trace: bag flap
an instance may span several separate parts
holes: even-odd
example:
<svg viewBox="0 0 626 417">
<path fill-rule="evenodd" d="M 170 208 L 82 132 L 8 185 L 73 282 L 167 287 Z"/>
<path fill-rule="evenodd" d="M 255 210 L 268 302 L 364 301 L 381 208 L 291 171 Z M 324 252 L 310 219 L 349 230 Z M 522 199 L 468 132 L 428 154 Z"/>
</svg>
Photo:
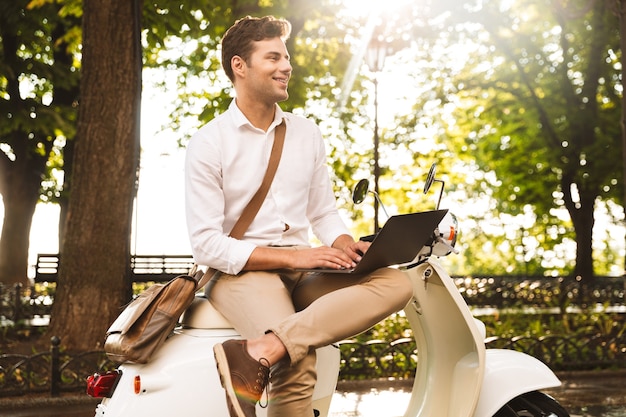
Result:
<svg viewBox="0 0 626 417">
<path fill-rule="evenodd" d="M 163 289 L 169 284 L 169 282 L 165 284 L 154 284 L 147 289 L 130 302 L 109 328 L 106 333 L 108 335 L 112 333 L 126 333 L 142 314 L 147 310 L 149 306 Z"/>
</svg>

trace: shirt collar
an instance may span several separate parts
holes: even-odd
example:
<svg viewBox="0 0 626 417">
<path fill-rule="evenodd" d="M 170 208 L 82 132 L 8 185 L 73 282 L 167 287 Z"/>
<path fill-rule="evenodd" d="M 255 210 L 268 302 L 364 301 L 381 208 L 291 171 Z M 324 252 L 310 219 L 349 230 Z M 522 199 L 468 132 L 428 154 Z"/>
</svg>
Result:
<svg viewBox="0 0 626 417">
<path fill-rule="evenodd" d="M 255 128 L 249 121 L 236 104 L 236 100 L 234 98 L 229 105 L 229 110 L 232 115 L 233 121 L 238 129 L 246 125 L 247 125 L 254 129 Z M 274 120 L 270 126 L 269 130 L 273 129 L 282 122 L 283 118 L 285 118 L 285 114 L 278 104 L 275 104 L 275 116 Z"/>
</svg>

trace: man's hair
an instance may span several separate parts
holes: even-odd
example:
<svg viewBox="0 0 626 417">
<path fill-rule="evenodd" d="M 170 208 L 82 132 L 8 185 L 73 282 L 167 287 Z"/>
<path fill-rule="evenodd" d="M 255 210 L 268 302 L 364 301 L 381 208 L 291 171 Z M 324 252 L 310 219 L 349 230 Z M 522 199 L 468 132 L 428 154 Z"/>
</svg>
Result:
<svg viewBox="0 0 626 417">
<path fill-rule="evenodd" d="M 234 82 L 234 75 L 231 64 L 231 61 L 234 56 L 240 56 L 247 64 L 254 49 L 254 42 L 280 37 L 284 41 L 288 40 L 291 30 L 291 25 L 287 20 L 281 19 L 277 19 L 272 16 L 267 16 L 259 18 L 248 16 L 236 21 L 234 25 L 228 29 L 221 41 L 222 49 L 222 66 L 230 80 Z"/>
</svg>

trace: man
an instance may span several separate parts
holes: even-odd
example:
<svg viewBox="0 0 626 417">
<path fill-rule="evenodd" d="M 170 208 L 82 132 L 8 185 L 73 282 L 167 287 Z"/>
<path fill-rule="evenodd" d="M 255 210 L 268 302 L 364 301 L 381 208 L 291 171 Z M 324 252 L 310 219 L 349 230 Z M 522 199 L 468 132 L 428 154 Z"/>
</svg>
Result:
<svg viewBox="0 0 626 417">
<path fill-rule="evenodd" d="M 235 87 L 236 96 L 227 111 L 200 129 L 189 142 L 186 165 L 186 212 L 191 245 L 196 262 L 222 271 L 209 296 L 211 302 L 247 340 L 231 340 L 213 347 L 231 417 L 255 417 L 255 406 L 267 386 L 270 367 L 272 371 L 268 415 L 272 417 L 313 417 L 312 394 L 315 383 L 315 349 L 365 331 L 392 313 L 404 308 L 412 294 L 409 281 L 401 271 L 385 267 L 364 276 L 296 272 L 300 268 L 348 268 L 356 265 L 370 244 L 353 239 L 338 213 L 328 173 L 324 144 L 318 127 L 312 121 L 282 111 L 277 103 L 288 99 L 287 88 L 292 69 L 285 43 L 291 29 L 289 22 L 268 16 L 261 18 L 248 17 L 238 20 L 222 38 L 222 66 Z M 276 174 L 265 201 L 242 239 L 232 239 L 228 234 L 259 186 L 267 166 L 276 127 L 284 120 L 287 126 L 284 147 Z M 324 245 L 313 249 L 309 244 L 309 227 Z"/>
</svg>

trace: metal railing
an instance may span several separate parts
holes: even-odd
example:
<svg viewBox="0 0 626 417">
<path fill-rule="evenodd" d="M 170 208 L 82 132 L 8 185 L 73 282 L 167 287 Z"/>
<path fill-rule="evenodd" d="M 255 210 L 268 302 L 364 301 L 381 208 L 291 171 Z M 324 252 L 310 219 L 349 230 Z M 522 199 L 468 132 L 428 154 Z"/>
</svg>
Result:
<svg viewBox="0 0 626 417">
<path fill-rule="evenodd" d="M 593 370 L 626 368 L 626 335 L 605 336 L 593 334 L 575 336 L 563 335 L 553 335 L 538 337 L 517 336 L 510 338 L 492 337 L 485 340 L 487 348 L 509 349 L 524 352 L 539 359 L 555 371 L 588 371 Z M 419 353 L 412 338 L 403 338 L 392 341 L 372 340 L 360 343 L 355 340 L 346 340 L 339 343 L 341 358 L 340 380 L 379 379 L 405 379 L 412 378 L 419 360 Z"/>
<path fill-rule="evenodd" d="M 60 339 L 54 336 L 51 340 L 50 350 L 29 356 L 13 354 L 0 355 L 0 397 L 7 397 L 46 393 L 53 397 L 69 392 L 80 392 L 85 390 L 85 378 L 95 372 L 114 369 L 116 364 L 110 361 L 102 350 L 70 354 L 59 351 Z M 574 337 L 562 335 L 553 335 L 537 338 L 525 337 L 503 338 L 494 337 L 486 340 L 486 348 L 503 348 L 523 351 L 543 361 L 554 371 L 572 371 L 626 368 L 626 336 L 599 336 L 594 334 Z M 403 338 L 392 341 L 372 340 L 365 342 L 358 342 L 354 340 L 346 340 L 339 343 L 341 357 L 340 380 L 397 379 L 412 379 L 419 360 L 419 353 L 412 338 Z"/>
<path fill-rule="evenodd" d="M 71 354 L 59 351 L 60 341 L 59 337 L 53 337 L 51 341 L 50 350 L 32 355 L 12 354 L 0 354 L 0 397 L 10 397 L 31 394 L 43 394 L 47 393 L 52 397 L 56 397 L 65 392 L 77 392 L 85 390 L 85 378 L 96 371 L 106 369 L 112 369 L 114 364 L 109 361 L 103 351 L 90 351 Z"/>
</svg>

